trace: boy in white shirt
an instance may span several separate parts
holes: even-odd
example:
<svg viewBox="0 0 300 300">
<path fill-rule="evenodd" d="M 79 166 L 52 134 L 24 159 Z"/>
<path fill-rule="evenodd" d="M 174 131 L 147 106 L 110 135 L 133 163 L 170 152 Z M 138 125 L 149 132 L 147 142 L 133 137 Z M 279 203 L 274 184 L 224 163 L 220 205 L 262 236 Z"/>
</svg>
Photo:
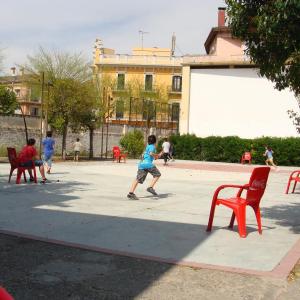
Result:
<svg viewBox="0 0 300 300">
<path fill-rule="evenodd" d="M 77 138 L 75 143 L 73 144 L 74 148 L 74 161 L 78 162 L 79 158 L 79 156 L 82 145 L 80 142 L 80 140 L 81 139 Z"/>
<path fill-rule="evenodd" d="M 162 146 L 163 155 L 164 161 L 164 165 L 167 165 L 167 162 L 170 156 L 170 149 L 171 145 L 167 138 L 165 138 L 163 143 Z"/>
</svg>

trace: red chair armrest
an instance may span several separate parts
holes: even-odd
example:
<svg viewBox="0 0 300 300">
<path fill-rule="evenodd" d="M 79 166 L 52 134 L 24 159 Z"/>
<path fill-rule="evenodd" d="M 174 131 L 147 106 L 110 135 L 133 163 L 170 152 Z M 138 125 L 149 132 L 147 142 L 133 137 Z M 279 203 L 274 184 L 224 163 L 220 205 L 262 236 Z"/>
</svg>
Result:
<svg viewBox="0 0 300 300">
<path fill-rule="evenodd" d="M 239 197 L 244 189 L 248 189 L 249 188 L 249 184 L 244 184 L 246 185 L 222 185 L 218 187 L 215 191 L 213 198 L 213 200 L 216 200 L 220 191 L 226 188 L 239 188 L 239 190 L 237 194 L 238 198 Z"/>
</svg>

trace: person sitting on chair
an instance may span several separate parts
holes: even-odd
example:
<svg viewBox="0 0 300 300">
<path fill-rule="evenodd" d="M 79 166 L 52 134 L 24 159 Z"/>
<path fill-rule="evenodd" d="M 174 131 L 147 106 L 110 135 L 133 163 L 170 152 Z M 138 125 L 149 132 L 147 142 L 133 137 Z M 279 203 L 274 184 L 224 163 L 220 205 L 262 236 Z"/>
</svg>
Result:
<svg viewBox="0 0 300 300">
<path fill-rule="evenodd" d="M 43 162 L 42 160 L 38 160 L 36 159 L 37 153 L 36 149 L 34 146 L 36 141 L 32 138 L 31 137 L 28 141 L 26 146 L 24 146 L 18 156 L 19 161 L 21 167 L 31 167 L 32 165 L 32 160 L 34 163 L 34 165 L 39 167 L 39 170 L 42 177 L 42 179 L 41 183 L 45 183 L 47 179 L 46 180 Z M 30 181 L 34 181 L 32 173 L 32 170 L 28 170 L 28 171 L 30 175 Z"/>
</svg>

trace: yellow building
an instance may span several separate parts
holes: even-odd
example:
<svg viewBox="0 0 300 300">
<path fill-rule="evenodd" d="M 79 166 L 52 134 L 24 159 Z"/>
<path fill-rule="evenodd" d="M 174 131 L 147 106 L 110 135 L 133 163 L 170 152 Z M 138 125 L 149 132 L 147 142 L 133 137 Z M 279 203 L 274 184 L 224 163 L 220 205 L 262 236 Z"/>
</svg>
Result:
<svg viewBox="0 0 300 300">
<path fill-rule="evenodd" d="M 24 74 L 22 70 L 20 70 L 19 74 L 16 74 L 16 68 L 12 67 L 12 75 L 8 76 L 4 76 L 0 77 L 0 85 L 4 86 L 14 91 L 21 108 L 24 115 L 31 116 L 39 116 L 41 107 L 40 95 L 41 89 L 39 86 L 34 86 L 30 83 L 28 75 Z M 15 114 L 21 114 L 21 110 L 17 110 Z"/>
<path fill-rule="evenodd" d="M 110 122 L 115 123 L 143 126 L 145 121 L 150 121 L 150 127 L 154 126 L 156 127 L 165 126 L 173 128 L 174 123 L 178 123 L 179 117 L 179 109 L 181 100 L 182 82 L 182 69 L 181 65 L 183 58 L 172 55 L 172 50 L 167 48 L 133 48 L 132 54 L 124 55 L 115 53 L 115 50 L 103 47 L 101 40 L 97 39 L 95 43 L 94 56 L 94 63 L 93 67 L 95 76 L 100 79 L 109 76 L 114 82 L 111 93 L 114 109 L 111 115 Z M 134 108 L 134 101 L 139 101 L 140 105 L 148 108 L 148 110 L 142 108 L 142 113 L 138 113 Z M 140 91 L 139 95 L 130 95 L 130 87 L 135 84 Z M 124 103 L 125 93 L 129 97 L 130 105 Z M 149 115 L 153 116 L 149 120 Z"/>
</svg>

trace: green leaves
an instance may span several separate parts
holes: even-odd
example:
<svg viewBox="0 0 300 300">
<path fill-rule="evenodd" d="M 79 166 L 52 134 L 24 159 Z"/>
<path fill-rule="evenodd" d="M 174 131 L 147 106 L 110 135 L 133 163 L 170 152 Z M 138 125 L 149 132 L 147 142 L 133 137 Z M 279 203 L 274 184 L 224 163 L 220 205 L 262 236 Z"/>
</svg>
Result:
<svg viewBox="0 0 300 300">
<path fill-rule="evenodd" d="M 254 1 L 244 0 L 240 1 L 226 0 L 228 7 L 227 11 L 229 19 L 229 27 L 231 28 L 233 35 L 243 40 L 247 48 L 246 52 L 251 58 L 254 63 L 258 65 L 261 75 L 265 76 L 275 83 L 275 87 L 279 90 L 290 88 L 296 95 L 300 95 L 300 1 L 296 0 L 289 0 L 285 1 L 277 0 L 268 1 L 266 0 Z"/>
<path fill-rule="evenodd" d="M 129 132 L 120 140 L 120 144 L 128 153 L 130 157 L 135 158 L 139 158 L 143 152 L 144 148 L 144 136 L 142 132 L 138 130 L 134 130 L 134 131 Z"/>
<path fill-rule="evenodd" d="M 18 104 L 15 93 L 5 87 L 0 86 L 0 114 L 9 115 L 14 114 L 15 110 L 18 108 Z"/>
</svg>

